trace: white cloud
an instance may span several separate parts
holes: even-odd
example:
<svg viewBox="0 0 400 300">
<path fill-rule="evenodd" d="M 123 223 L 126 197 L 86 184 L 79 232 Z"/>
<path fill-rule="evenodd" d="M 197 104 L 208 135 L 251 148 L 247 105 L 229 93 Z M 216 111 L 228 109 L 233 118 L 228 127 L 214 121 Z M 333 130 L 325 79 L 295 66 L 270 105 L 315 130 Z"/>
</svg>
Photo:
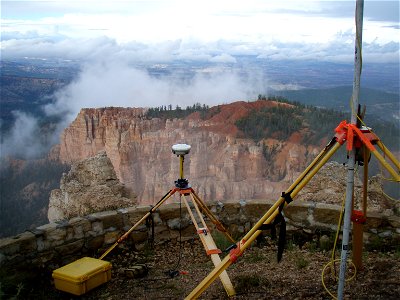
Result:
<svg viewBox="0 0 400 300">
<path fill-rule="evenodd" d="M 48 115 L 61 115 L 65 117 L 65 125 L 74 119 L 81 108 L 90 107 L 105 107 L 110 106 L 133 107 L 151 107 L 170 104 L 185 107 L 198 102 L 205 104 L 212 105 L 231 102 L 235 100 L 246 100 L 252 98 L 262 90 L 265 84 L 265 78 L 254 71 L 246 76 L 240 75 L 229 70 L 222 69 L 204 70 L 200 73 L 195 74 L 193 78 L 178 79 L 173 76 L 157 78 L 151 76 L 145 71 L 136 69 L 120 61 L 110 60 L 86 65 L 76 80 L 54 94 L 55 102 L 46 106 L 45 110 Z"/>
<path fill-rule="evenodd" d="M 125 106 L 191 105 L 196 102 L 212 105 L 243 99 L 249 99 L 265 91 L 267 86 L 277 89 L 302 88 L 294 83 L 284 85 L 268 80 L 263 73 L 251 69 L 245 77 L 230 69 L 222 67 L 224 63 L 237 64 L 235 55 L 253 55 L 270 60 L 284 60 L 288 59 L 343 62 L 352 63 L 354 58 L 354 13 L 355 1 L 267 1 L 261 0 L 231 1 L 131 1 L 36 1 L 27 1 L 2 1 L 1 51 L 2 59 L 29 57 L 58 58 L 77 60 L 87 63 L 78 78 L 55 95 L 55 103 L 46 107 L 47 114 L 61 114 L 66 118 L 60 126 L 64 126 L 73 119 L 82 107 Z M 378 6 L 372 1 L 365 1 L 363 41 L 363 62 L 399 62 L 399 33 L 398 16 L 393 18 L 393 7 L 398 8 L 398 1 L 380 2 Z M 192 78 L 184 81 L 171 77 L 154 78 L 144 71 L 130 66 L 152 62 L 169 62 L 174 60 L 194 60 L 216 64 L 199 72 Z M 28 155 L 34 156 L 42 150 L 42 143 L 31 139 L 38 130 L 36 121 L 29 115 L 16 113 L 17 120 L 10 137 L 16 140 L 2 144 L 2 152 L 24 149 Z M 21 126 L 30 128 L 28 136 L 20 139 Z M 27 147 L 24 140 L 36 146 Z"/>
<path fill-rule="evenodd" d="M 2 138 L 0 146 L 0 157 L 6 157 L 8 156 L 26 158 L 36 158 L 46 153 L 48 149 L 49 140 L 47 140 L 45 134 L 40 131 L 38 120 L 31 115 L 18 111 L 14 111 L 13 114 L 15 118 L 15 122 L 9 132 L 4 136 Z"/>
<path fill-rule="evenodd" d="M 236 63 L 236 59 L 231 55 L 224 53 L 223 54 L 215 56 L 210 59 L 210 62 L 221 63 Z"/>
<path fill-rule="evenodd" d="M 306 45 L 318 45 L 329 50 L 328 46 L 335 43 L 340 46 L 354 40 L 354 1 L 262 1 L 258 0 L 242 1 L 177 1 L 67 1 L 5 1 L 2 17 L 2 38 L 1 47 L 4 57 L 24 52 L 26 56 L 45 54 L 56 56 L 64 52 L 73 57 L 81 57 L 101 55 L 107 50 L 114 51 L 114 55 L 124 54 L 134 59 L 167 60 L 181 58 L 215 60 L 221 55 L 253 54 L 263 55 L 271 50 L 265 46 L 276 48 L 279 56 L 288 57 L 290 53 L 287 48 L 291 45 L 301 46 L 296 49 L 300 56 L 312 56 L 312 48 Z M 365 8 L 363 42 L 368 43 L 375 43 L 383 47 L 390 42 L 399 43 L 399 29 L 398 24 L 387 10 L 393 10 L 393 1 L 384 1 L 379 7 L 379 13 L 373 1 L 365 1 Z M 334 60 L 336 52 L 329 52 L 327 56 Z M 344 36 L 340 33 L 352 33 Z M 339 52 L 338 57 L 344 56 Z"/>
<path fill-rule="evenodd" d="M 64 39 L 55 41 L 46 37 L 34 38 L 35 33 L 30 33 L 33 38 L 21 39 L 11 39 L 1 42 L 2 59 L 8 59 L 28 57 L 53 58 L 59 58 L 93 62 L 106 58 L 116 60 L 120 60 L 134 64 L 148 62 L 168 62 L 176 60 L 189 60 L 218 63 L 236 63 L 235 55 L 255 55 L 259 57 L 273 60 L 290 59 L 311 59 L 317 61 L 331 61 L 352 63 L 354 56 L 354 43 L 351 31 L 337 33 L 335 38 L 324 42 L 312 42 L 304 43 L 300 41 L 292 42 L 282 42 L 278 40 L 262 41 L 257 44 L 232 42 L 225 40 L 220 40 L 210 43 L 204 44 L 194 39 L 161 41 L 157 43 L 147 44 L 136 42 L 124 43 L 122 44 L 111 38 L 103 36 L 91 39 Z M 376 38 L 370 42 L 363 41 L 363 57 L 370 57 L 369 63 L 390 62 L 399 63 L 399 43 L 394 42 L 382 43 L 382 39 Z"/>
<path fill-rule="evenodd" d="M 36 158 L 46 154 L 50 146 L 58 142 L 60 132 L 70 124 L 82 108 L 110 107 L 154 107 L 162 105 L 178 105 L 184 108 L 198 102 L 212 106 L 217 104 L 228 103 L 237 100 L 247 100 L 253 98 L 263 90 L 266 84 L 266 78 L 254 71 L 246 75 L 240 75 L 231 70 L 222 68 L 201 70 L 191 78 L 176 78 L 175 74 L 158 78 L 151 76 L 145 71 L 130 66 L 125 60 L 109 59 L 93 61 L 85 65 L 74 81 L 57 91 L 53 96 L 53 102 L 43 108 L 45 113 L 49 116 L 56 116 L 61 119 L 56 128 L 45 133 L 41 131 L 38 119 L 29 114 L 17 111 L 13 113 L 16 121 L 8 133 L 1 138 L 0 153 L 1 157 L 11 156 L 25 158 Z"/>
</svg>

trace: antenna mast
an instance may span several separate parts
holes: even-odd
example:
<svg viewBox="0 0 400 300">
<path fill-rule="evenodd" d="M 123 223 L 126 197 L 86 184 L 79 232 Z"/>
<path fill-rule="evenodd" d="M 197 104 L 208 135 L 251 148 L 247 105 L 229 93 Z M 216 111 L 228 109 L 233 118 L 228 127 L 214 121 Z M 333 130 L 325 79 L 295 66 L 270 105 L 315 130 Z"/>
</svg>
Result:
<svg viewBox="0 0 400 300">
<path fill-rule="evenodd" d="M 343 298 L 347 258 L 349 249 L 349 235 L 351 224 L 351 213 L 354 189 L 354 178 L 355 156 L 355 149 L 353 148 L 349 154 L 347 180 L 345 206 L 342 246 L 338 290 L 337 299 L 342 300 Z M 355 125 L 357 122 L 357 109 L 359 104 L 360 82 L 362 63 L 362 40 L 363 16 L 364 0 L 356 0 L 355 20 L 356 24 L 355 56 L 354 63 L 355 64 L 354 73 L 353 89 L 351 101 L 351 123 Z"/>
</svg>

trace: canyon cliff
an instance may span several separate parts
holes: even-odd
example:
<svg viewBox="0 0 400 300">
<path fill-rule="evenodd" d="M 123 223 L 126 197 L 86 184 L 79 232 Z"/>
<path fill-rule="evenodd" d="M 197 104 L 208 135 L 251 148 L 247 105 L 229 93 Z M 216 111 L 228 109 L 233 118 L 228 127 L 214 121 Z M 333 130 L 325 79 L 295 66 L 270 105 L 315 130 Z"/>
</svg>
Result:
<svg viewBox="0 0 400 300">
<path fill-rule="evenodd" d="M 62 133 L 60 147 L 60 161 L 70 163 L 94 156 L 104 150 L 111 161 L 118 179 L 134 194 L 138 203 L 149 204 L 155 203 L 172 187 L 174 182 L 179 176 L 179 159 L 172 154 L 171 146 L 179 142 L 192 145 L 189 155 L 185 156 L 184 167 L 184 176 L 204 199 L 224 201 L 231 200 L 263 198 L 274 199 L 282 192 L 289 182 L 293 181 L 320 149 L 319 148 L 300 144 L 295 134 L 286 141 L 268 139 L 257 143 L 251 139 L 241 138 L 235 123 L 238 119 L 246 115 L 252 110 L 256 110 L 266 106 L 289 105 L 272 101 L 258 101 L 254 102 L 238 102 L 214 107 L 208 110 L 205 117 L 198 112 L 194 112 L 184 118 L 167 119 L 146 117 L 146 110 L 139 108 L 114 108 L 82 109 L 74 121 Z"/>
<path fill-rule="evenodd" d="M 179 111 L 170 110 L 167 114 L 158 113 L 159 117 L 151 116 L 145 108 L 114 108 L 82 109 L 76 118 L 62 134 L 60 144 L 54 153 L 58 153 L 61 161 L 72 165 L 71 171 L 62 177 L 60 189 L 52 191 L 48 214 L 49 220 L 57 220 L 87 213 L 138 204 L 154 204 L 174 186 L 174 182 L 179 176 L 179 158 L 172 154 L 171 145 L 178 143 L 191 144 L 191 151 L 184 159 L 184 176 L 204 201 L 238 201 L 244 199 L 261 199 L 276 200 L 290 185 L 323 148 L 303 142 L 303 136 L 307 136 L 307 126 L 291 133 L 287 139 L 267 138 L 258 140 L 247 138 L 237 125 L 237 121 L 253 112 L 272 107 L 290 107 L 290 104 L 271 101 L 257 101 L 255 102 L 237 102 L 196 111 L 186 111 L 185 115 L 178 118 L 170 118 Z M 329 162 L 320 171 L 299 194 L 296 200 L 341 204 L 346 183 L 346 167 L 339 163 Z M 368 195 L 369 208 L 377 211 L 390 210 L 396 206 L 383 194 L 381 179 L 371 177 Z M 356 177 L 356 198 L 361 200 L 362 186 L 360 179 Z M 271 136 L 277 136 L 275 130 Z"/>
</svg>

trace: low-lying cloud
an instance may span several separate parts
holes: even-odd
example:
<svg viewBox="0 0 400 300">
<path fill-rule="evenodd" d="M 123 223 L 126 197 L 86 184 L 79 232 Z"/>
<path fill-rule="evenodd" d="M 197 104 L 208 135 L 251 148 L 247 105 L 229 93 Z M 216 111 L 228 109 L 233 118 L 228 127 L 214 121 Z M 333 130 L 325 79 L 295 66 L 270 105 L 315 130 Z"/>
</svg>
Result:
<svg viewBox="0 0 400 300">
<path fill-rule="evenodd" d="M 14 115 L 15 121 L 9 132 L 4 136 L 2 138 L 0 146 L 0 157 L 7 157 L 9 156 L 19 158 L 31 159 L 40 157 L 48 151 L 51 143 L 41 131 L 37 118 L 35 116 L 19 111 L 15 111 L 11 113 Z"/>
<path fill-rule="evenodd" d="M 230 69 L 217 68 L 203 69 L 194 72 L 189 76 L 182 76 L 174 73 L 156 77 L 151 75 L 144 69 L 140 69 L 130 66 L 127 62 L 111 60 L 86 64 L 78 75 L 73 81 L 56 92 L 52 97 L 53 101 L 42 108 L 48 117 L 59 116 L 60 122 L 54 127 L 53 132 L 43 133 L 35 116 L 20 112 L 14 112 L 15 122 L 8 134 L 2 138 L 1 149 L 1 157 L 9 156 L 25 158 L 36 158 L 44 155 L 49 150 L 51 145 L 58 143 L 60 134 L 76 117 L 82 108 L 115 107 L 154 107 L 171 104 L 173 108 L 179 106 L 183 108 L 198 103 L 212 105 L 227 103 L 238 100 L 252 100 L 266 87 L 267 81 L 263 74 L 253 71 L 247 74 L 239 73 Z"/>
<path fill-rule="evenodd" d="M 75 81 L 57 92 L 54 96 L 55 102 L 44 107 L 48 115 L 57 115 L 61 114 L 66 116 L 66 121 L 70 122 L 77 114 L 81 108 L 114 106 L 129 107 L 152 107 L 171 104 L 174 108 L 177 105 L 184 108 L 198 102 L 209 105 L 213 105 L 231 102 L 235 100 L 248 100 L 255 97 L 263 88 L 266 82 L 260 74 L 240 74 L 231 70 L 205 69 L 191 76 L 181 78 L 174 74 L 158 77 L 151 76 L 147 71 L 135 68 L 123 63 L 115 61 L 109 61 L 86 65 Z"/>
</svg>

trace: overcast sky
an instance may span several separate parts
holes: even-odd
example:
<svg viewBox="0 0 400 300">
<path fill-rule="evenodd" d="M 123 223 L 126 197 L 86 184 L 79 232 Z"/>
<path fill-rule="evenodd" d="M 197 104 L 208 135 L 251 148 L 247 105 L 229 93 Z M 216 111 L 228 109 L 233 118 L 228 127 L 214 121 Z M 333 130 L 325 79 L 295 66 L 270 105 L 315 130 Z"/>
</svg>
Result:
<svg viewBox="0 0 400 300">
<path fill-rule="evenodd" d="M 203 1 L 176 0 L 154 1 L 101 1 L 97 0 L 75 1 L 20 1 L 1 1 L 1 49 L 3 58 L 19 56 L 50 57 L 63 57 L 72 59 L 91 58 L 107 55 L 119 59 L 168 61 L 172 59 L 187 59 L 228 62 L 235 62 L 234 55 L 251 54 L 270 59 L 308 59 L 352 62 L 354 53 L 347 51 L 354 48 L 354 21 L 355 1 L 314 1 L 302 0 L 281 1 L 251 0 Z M 400 33 L 399 20 L 399 1 L 365 1 L 363 41 L 365 58 L 375 62 L 398 62 Z"/>
<path fill-rule="evenodd" d="M 81 108 L 112 106 L 135 107 L 169 105 L 185 107 L 196 102 L 212 105 L 252 99 L 274 86 L 297 88 L 296 81 L 287 87 L 278 82 L 268 73 L 249 68 L 245 77 L 234 68 L 223 68 L 223 71 L 206 74 L 199 72 L 192 78 L 179 81 L 172 77 L 154 78 L 144 70 L 133 67 L 137 63 L 168 62 L 181 59 L 209 62 L 227 62 L 235 64 L 238 55 L 252 55 L 269 60 L 289 59 L 354 63 L 355 17 L 355 1 L 313 1 L 222 0 L 108 1 L 90 0 L 82 1 L 33 1 L 1 1 L 1 59 L 28 57 L 62 59 L 77 59 L 82 63 L 80 72 L 72 82 L 54 94 L 54 101 L 43 108 L 48 115 L 62 115 L 63 119 L 51 140 L 57 142 L 59 132 L 74 119 Z M 399 63 L 399 1 L 366 1 L 364 13 L 363 48 L 363 63 L 380 62 Z M 11 131 L 2 141 L 2 154 L 15 153 L 16 149 L 30 149 L 30 154 L 25 151 L 20 154 L 32 157 L 45 153 L 49 146 L 36 139 L 24 138 L 37 136 L 39 129 L 36 117 L 22 112 L 13 112 L 17 119 Z"/>
</svg>

